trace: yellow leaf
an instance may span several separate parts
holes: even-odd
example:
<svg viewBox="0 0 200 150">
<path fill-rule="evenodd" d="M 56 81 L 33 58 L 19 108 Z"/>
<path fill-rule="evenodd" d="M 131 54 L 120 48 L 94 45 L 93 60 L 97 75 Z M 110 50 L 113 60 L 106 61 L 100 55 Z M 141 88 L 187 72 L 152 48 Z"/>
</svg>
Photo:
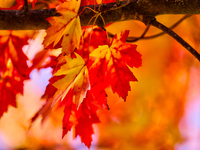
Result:
<svg viewBox="0 0 200 150">
<path fill-rule="evenodd" d="M 89 88 L 89 81 L 88 70 L 82 57 L 75 53 L 76 57 L 77 58 L 72 58 L 66 57 L 66 61 L 67 63 L 62 66 L 61 67 L 54 75 L 55 76 L 65 75 L 64 77 L 53 84 L 53 86 L 57 88 L 58 89 L 56 93 L 55 92 L 56 97 L 55 101 L 52 103 L 55 104 L 59 99 L 63 100 L 71 88 L 72 90 L 73 88 L 73 101 L 77 106 L 78 109 L 79 107 L 86 95 L 87 91 Z"/>
<path fill-rule="evenodd" d="M 77 15 L 79 7 L 80 7 L 80 0 L 76 1 L 77 0 L 73 0 L 71 1 L 65 2 L 56 8 L 57 10 L 61 15 L 60 17 L 52 17 L 47 21 L 49 21 L 51 25 L 47 30 L 47 34 L 44 40 L 44 47 L 46 48 L 50 46 L 50 48 L 54 48 L 61 40 L 62 52 L 62 53 L 67 54 L 67 55 L 73 52 L 75 48 L 78 48 L 79 46 L 81 34 L 82 34 L 80 20 L 79 16 Z"/>
</svg>

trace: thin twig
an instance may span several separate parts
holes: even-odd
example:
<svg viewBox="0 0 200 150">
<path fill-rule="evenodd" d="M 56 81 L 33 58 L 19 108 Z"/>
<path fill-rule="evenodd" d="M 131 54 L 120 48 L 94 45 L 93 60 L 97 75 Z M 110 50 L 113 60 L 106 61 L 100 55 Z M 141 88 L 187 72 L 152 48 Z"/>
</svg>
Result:
<svg viewBox="0 0 200 150">
<path fill-rule="evenodd" d="M 196 58 L 200 61 L 200 54 L 190 45 L 177 34 L 173 31 L 164 25 L 154 19 L 155 20 L 150 21 L 149 24 L 150 25 L 151 25 L 158 28 L 164 32 L 172 37 L 184 47 Z"/>
<path fill-rule="evenodd" d="M 192 16 L 193 15 L 185 15 L 175 23 L 170 27 L 168 28 L 172 30 L 173 29 L 176 27 L 186 19 Z M 143 39 L 149 39 L 156 38 L 165 34 L 165 32 L 163 32 L 153 35 L 144 37 Z"/>
<path fill-rule="evenodd" d="M 156 38 L 165 34 L 167 33 L 163 32 L 153 35 L 149 36 L 145 36 L 149 28 L 148 26 L 147 26 L 144 31 L 140 37 L 127 37 L 126 42 L 131 42 L 129 43 L 135 42 L 139 40 L 147 40 L 151 39 Z M 191 16 L 193 15 L 185 15 L 170 27 L 168 28 L 170 29 L 174 29 L 176 27 L 182 22 L 186 19 L 190 17 Z M 114 37 L 114 34 L 108 32 L 109 37 Z"/>
<path fill-rule="evenodd" d="M 134 39 L 129 39 L 128 40 L 129 36 L 126 41 L 129 42 L 135 42 L 139 40 L 144 38 L 144 37 L 148 31 L 150 27 L 150 25 L 147 25 L 147 26 L 141 36 Z"/>
</svg>

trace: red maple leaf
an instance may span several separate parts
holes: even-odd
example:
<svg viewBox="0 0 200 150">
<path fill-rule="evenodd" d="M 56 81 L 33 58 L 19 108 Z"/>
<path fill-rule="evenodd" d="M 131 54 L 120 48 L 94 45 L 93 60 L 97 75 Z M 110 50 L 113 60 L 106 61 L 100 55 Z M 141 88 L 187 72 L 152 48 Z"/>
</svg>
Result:
<svg viewBox="0 0 200 150">
<path fill-rule="evenodd" d="M 7 111 L 9 105 L 16 107 L 16 95 L 19 94 L 23 94 L 23 82 L 25 79 L 29 79 L 29 74 L 31 70 L 28 68 L 27 63 L 27 58 L 25 54 L 23 53 L 22 48 L 26 43 L 27 45 L 28 36 L 24 35 L 21 33 L 22 37 L 19 37 L 15 35 L 10 32 L 2 32 L 2 34 L 0 37 L 1 44 L 0 45 L 1 52 L 0 53 L 0 105 L 0 118 L 3 114 L 3 113 Z"/>
<path fill-rule="evenodd" d="M 107 109 L 108 109 L 105 91 L 100 93 L 101 92 L 99 92 L 96 93 L 95 90 L 97 89 L 93 88 L 92 89 L 88 91 L 86 97 L 81 104 L 79 109 L 77 111 L 76 106 L 72 101 L 73 94 L 73 90 L 71 90 L 65 98 L 65 105 L 63 121 L 63 137 L 71 130 L 72 126 L 75 126 L 75 137 L 80 136 L 82 142 L 89 148 L 91 144 L 92 140 L 92 134 L 94 134 L 93 128 L 92 125 L 100 122 L 99 118 L 97 115 L 98 108 L 99 109 L 103 107 Z M 100 91 L 102 90 L 97 90 Z"/>
<path fill-rule="evenodd" d="M 129 33 L 128 29 L 127 31 L 123 32 L 119 35 L 115 35 L 112 41 L 111 42 L 110 46 L 108 45 L 100 46 L 91 53 L 90 56 L 97 58 L 96 59 L 90 68 L 89 73 L 90 71 L 90 77 L 91 85 L 97 84 L 99 82 L 104 82 L 106 87 L 107 86 L 111 86 L 112 89 L 114 93 L 116 92 L 121 97 L 122 97 L 125 101 L 128 94 L 128 91 L 130 91 L 130 86 L 129 82 L 132 81 L 137 81 L 137 80 L 131 71 L 128 67 L 140 67 L 142 62 L 140 53 L 136 51 L 136 45 L 126 43 L 126 39 Z"/>
<path fill-rule="evenodd" d="M 92 93 L 90 92 L 88 92 L 86 97 L 80 107 L 77 114 L 79 115 L 77 120 L 78 122 L 75 126 L 75 137 L 79 135 L 81 139 L 82 142 L 89 148 L 91 144 L 92 140 L 92 134 L 94 134 L 93 127 L 91 126 L 95 123 L 99 123 L 100 121 L 98 116 L 97 115 L 98 106 L 97 108 L 94 103 L 96 99 Z"/>
</svg>

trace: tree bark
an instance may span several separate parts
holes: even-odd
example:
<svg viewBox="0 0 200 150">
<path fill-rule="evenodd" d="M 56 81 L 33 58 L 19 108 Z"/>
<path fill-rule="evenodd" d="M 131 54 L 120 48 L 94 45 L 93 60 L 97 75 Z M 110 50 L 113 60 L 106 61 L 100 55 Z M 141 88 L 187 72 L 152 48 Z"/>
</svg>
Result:
<svg viewBox="0 0 200 150">
<path fill-rule="evenodd" d="M 100 10 L 100 14 L 96 13 L 97 18 L 95 24 L 102 27 L 109 23 L 122 21 L 127 20 L 137 20 L 141 21 L 147 25 L 151 20 L 153 18 L 158 15 L 167 14 L 200 14 L 200 0 L 131 0 L 129 1 L 125 1 L 121 2 L 120 6 L 115 3 L 111 3 L 100 5 L 96 5 L 82 6 L 79 11 L 81 21 L 81 25 L 84 26 L 88 25 L 89 20 L 96 14 L 91 10 L 86 7 L 89 7 L 96 10 Z M 54 9 L 43 9 L 41 10 L 29 10 L 26 12 L 23 10 L 0 10 L 0 30 L 30 30 L 47 29 L 50 25 L 46 19 L 46 18 L 55 16 L 59 16 L 59 13 Z M 93 24 L 95 19 L 89 23 Z"/>
</svg>

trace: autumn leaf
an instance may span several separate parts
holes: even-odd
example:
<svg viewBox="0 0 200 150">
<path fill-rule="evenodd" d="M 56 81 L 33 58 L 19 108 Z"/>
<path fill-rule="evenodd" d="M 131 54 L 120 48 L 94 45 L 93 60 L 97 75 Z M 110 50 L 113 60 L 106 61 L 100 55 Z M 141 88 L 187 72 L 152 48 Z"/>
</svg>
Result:
<svg viewBox="0 0 200 150">
<path fill-rule="evenodd" d="M 57 95 L 58 99 L 55 99 L 55 102 L 61 98 L 61 102 L 62 101 L 68 92 L 69 90 L 73 88 L 73 102 L 76 104 L 77 108 L 79 107 L 86 95 L 87 91 L 89 88 L 89 81 L 88 70 L 82 57 L 75 53 L 76 57 L 76 58 L 65 57 L 66 63 L 52 76 L 64 76 L 63 78 L 53 83 L 53 86 L 57 88 L 59 90 L 54 94 Z"/>
<path fill-rule="evenodd" d="M 80 0 L 76 1 L 77 0 L 71 0 L 73 1 L 68 1 L 63 3 L 56 8 L 56 10 L 62 15 L 59 17 L 52 17 L 48 19 L 51 25 L 47 30 L 47 34 L 44 40 L 44 47 L 47 48 L 54 48 L 58 45 L 57 44 L 61 43 L 62 49 L 62 53 L 67 54 L 67 55 L 73 52 L 75 48 L 77 48 L 79 47 L 80 39 L 82 33 L 81 29 L 80 20 L 79 16 L 77 15 L 80 5 Z"/>
<path fill-rule="evenodd" d="M 26 61 L 28 60 L 28 59 L 22 50 L 22 47 L 26 44 L 29 37 L 25 34 L 20 33 L 22 34 L 19 36 L 15 35 L 13 32 L 9 31 L 4 31 L 6 32 L 1 32 L 0 39 L 1 42 L 0 47 L 1 50 L 0 55 L 0 107 L 0 117 L 2 116 L 5 111 L 6 113 L 9 105 L 16 107 L 16 95 L 19 94 L 23 94 L 23 82 L 25 79 L 29 79 L 29 74 L 31 70 L 29 68 Z"/>
<path fill-rule="evenodd" d="M 1 52 L 0 53 L 0 63 L 1 61 L 0 68 L 1 72 L 6 72 L 8 68 L 10 65 L 8 64 L 12 64 L 13 66 L 17 71 L 19 73 L 26 78 L 28 78 L 30 71 L 30 70 L 27 65 L 27 62 L 25 62 L 29 59 L 27 57 L 22 50 L 22 47 L 28 43 L 29 33 L 25 32 L 24 33 L 20 33 L 18 36 L 19 32 L 6 31 L 2 31 L 0 37 L 1 44 L 0 45 Z"/>
<path fill-rule="evenodd" d="M 130 91 L 130 81 L 138 81 L 128 67 L 140 67 L 142 62 L 140 53 L 136 51 L 136 45 L 126 43 L 126 39 L 129 33 L 129 31 L 127 30 L 118 35 L 115 35 L 112 41 L 111 42 L 110 46 L 108 45 L 100 46 L 91 53 L 90 56 L 97 58 L 96 59 L 92 65 L 89 70 L 91 75 L 90 77 L 91 85 L 93 85 L 99 82 L 104 82 L 106 86 L 111 86 L 112 89 L 114 93 L 116 92 L 121 97 L 122 97 L 125 101 L 128 94 L 128 91 Z"/>
<path fill-rule="evenodd" d="M 0 117 L 2 117 L 2 116 L 6 111 L 7 113 L 8 107 L 9 105 L 15 107 L 16 107 L 16 95 L 20 93 L 21 95 L 23 92 L 23 84 L 22 79 L 19 78 L 19 80 L 15 80 L 14 78 L 10 77 L 6 76 L 8 77 L 4 77 L 4 79 L 1 79 L 0 82 L 0 105 L 1 103 L 0 108 Z"/>
<path fill-rule="evenodd" d="M 94 134 L 93 127 L 91 126 L 95 123 L 99 123 L 100 121 L 98 116 L 97 115 L 98 106 L 97 108 L 94 104 L 95 98 L 91 92 L 89 91 L 88 90 L 87 96 L 84 100 L 80 107 L 78 114 L 77 120 L 78 122 L 75 126 L 75 137 L 80 136 L 82 142 L 89 148 L 91 144 L 92 140 L 92 134 Z"/>
<path fill-rule="evenodd" d="M 65 105 L 63 121 L 63 133 L 62 137 L 63 137 L 71 130 L 72 126 L 75 126 L 75 137 L 80 136 L 81 140 L 88 148 L 91 146 L 92 138 L 92 134 L 94 134 L 93 128 L 93 124 L 101 122 L 100 121 L 98 115 L 97 117 L 97 112 L 100 107 L 96 104 L 100 101 L 107 99 L 103 96 L 106 96 L 103 94 L 100 96 L 95 95 L 93 92 L 93 90 L 89 90 L 87 93 L 86 97 L 81 104 L 79 109 L 77 111 L 76 106 L 70 99 L 73 97 L 73 90 L 71 90 L 70 92 L 69 90 L 68 96 L 65 97 L 64 101 L 65 101 L 64 105 Z"/>
</svg>

